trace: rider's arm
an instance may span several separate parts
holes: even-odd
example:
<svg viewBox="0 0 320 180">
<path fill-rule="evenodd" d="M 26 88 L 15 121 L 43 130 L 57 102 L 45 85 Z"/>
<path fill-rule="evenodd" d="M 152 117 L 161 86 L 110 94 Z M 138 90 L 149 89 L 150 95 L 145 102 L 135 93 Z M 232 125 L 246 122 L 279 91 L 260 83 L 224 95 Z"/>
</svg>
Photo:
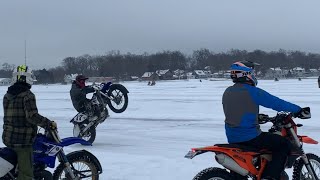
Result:
<svg viewBox="0 0 320 180">
<path fill-rule="evenodd" d="M 91 93 L 95 91 L 93 87 L 89 86 L 85 86 L 85 87 L 81 89 L 82 92 L 86 94 Z"/>
<path fill-rule="evenodd" d="M 302 109 L 298 105 L 288 102 L 273 95 L 259 88 L 255 87 L 249 87 L 250 94 L 251 94 L 255 102 L 259 105 L 263 106 L 267 108 L 270 108 L 276 111 L 286 111 L 295 113 L 300 111 Z"/>
<path fill-rule="evenodd" d="M 48 127 L 48 126 L 51 122 L 50 120 L 45 117 L 41 116 L 38 112 L 37 106 L 36 105 L 36 101 L 35 97 L 33 93 L 29 93 L 24 99 L 24 109 L 26 114 L 26 118 L 29 123 L 34 124 L 40 126 L 44 128 Z"/>
</svg>

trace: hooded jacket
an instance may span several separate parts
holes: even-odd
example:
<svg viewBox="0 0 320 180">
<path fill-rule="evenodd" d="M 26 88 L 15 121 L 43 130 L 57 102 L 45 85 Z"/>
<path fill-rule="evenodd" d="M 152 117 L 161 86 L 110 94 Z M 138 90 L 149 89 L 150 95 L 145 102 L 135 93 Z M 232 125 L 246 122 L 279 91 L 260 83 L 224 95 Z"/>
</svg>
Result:
<svg viewBox="0 0 320 180">
<path fill-rule="evenodd" d="M 72 103 L 74 107 L 78 112 L 82 112 L 86 110 L 86 105 L 89 101 L 90 100 L 86 98 L 86 94 L 94 92 L 94 89 L 92 87 L 88 86 L 86 86 L 82 88 L 74 81 L 72 84 L 71 90 L 70 91 L 70 95 L 72 102 Z"/>
<path fill-rule="evenodd" d="M 38 109 L 37 109 L 35 96 L 30 90 L 31 86 L 29 84 L 20 82 L 14 84 L 8 88 L 8 90 L 3 99 L 4 117 L 3 132 L 2 136 L 3 142 L 6 146 L 13 148 L 18 147 L 30 147 L 33 143 L 37 133 L 37 125 L 45 128 L 52 122 L 50 120 L 38 114 Z"/>
</svg>

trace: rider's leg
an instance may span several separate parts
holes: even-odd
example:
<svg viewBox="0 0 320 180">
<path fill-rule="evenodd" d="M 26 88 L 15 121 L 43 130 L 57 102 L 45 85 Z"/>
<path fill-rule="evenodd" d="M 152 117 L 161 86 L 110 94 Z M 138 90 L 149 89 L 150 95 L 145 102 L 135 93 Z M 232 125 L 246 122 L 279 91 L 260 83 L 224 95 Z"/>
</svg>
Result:
<svg viewBox="0 0 320 180">
<path fill-rule="evenodd" d="M 17 155 L 18 167 L 18 180 L 32 180 L 33 178 L 33 148 L 31 147 L 27 147 L 25 148 L 13 148 Z"/>
<path fill-rule="evenodd" d="M 271 151 L 272 151 L 272 161 L 270 161 L 267 165 L 265 170 L 263 174 L 263 176 L 269 176 L 276 179 L 280 179 L 280 175 L 283 170 L 284 170 L 286 161 L 291 148 L 291 145 L 289 141 L 283 137 L 279 135 L 268 133 L 263 132 L 257 137 L 249 141 L 241 143 L 246 145 L 255 147 L 259 149 L 267 149 Z"/>
</svg>

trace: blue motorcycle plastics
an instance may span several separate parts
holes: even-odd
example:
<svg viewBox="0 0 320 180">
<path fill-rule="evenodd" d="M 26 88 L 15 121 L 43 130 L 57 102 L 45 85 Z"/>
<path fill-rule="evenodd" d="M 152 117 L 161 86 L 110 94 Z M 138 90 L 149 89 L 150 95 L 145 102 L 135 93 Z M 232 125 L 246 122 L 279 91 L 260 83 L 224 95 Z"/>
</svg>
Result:
<svg viewBox="0 0 320 180">
<path fill-rule="evenodd" d="M 69 137 L 67 138 L 63 138 L 61 143 L 59 143 L 60 145 L 64 147 L 67 146 L 78 143 L 82 145 L 91 146 L 92 146 L 92 143 L 91 143 L 80 138 L 74 137 Z"/>
<path fill-rule="evenodd" d="M 9 162 L 15 166 L 17 163 L 17 158 L 16 154 L 12 149 L 5 147 L 4 148 L 0 148 L 0 157 L 1 157 Z"/>
<path fill-rule="evenodd" d="M 109 89 L 112 84 L 113 83 L 110 82 L 106 83 L 101 83 L 102 87 L 103 86 L 101 90 L 101 92 L 106 93 Z"/>
<path fill-rule="evenodd" d="M 65 138 L 61 140 L 63 142 L 59 143 L 55 143 L 48 139 L 45 135 L 39 134 L 38 134 L 36 138 L 36 140 L 33 146 L 34 150 L 34 162 L 35 164 L 39 164 L 43 163 L 47 165 L 48 167 L 52 168 L 56 167 L 55 166 L 56 157 L 57 153 L 63 149 L 63 147 L 78 143 L 82 144 L 83 145 L 92 145 L 92 144 L 80 138 L 73 137 Z"/>
</svg>

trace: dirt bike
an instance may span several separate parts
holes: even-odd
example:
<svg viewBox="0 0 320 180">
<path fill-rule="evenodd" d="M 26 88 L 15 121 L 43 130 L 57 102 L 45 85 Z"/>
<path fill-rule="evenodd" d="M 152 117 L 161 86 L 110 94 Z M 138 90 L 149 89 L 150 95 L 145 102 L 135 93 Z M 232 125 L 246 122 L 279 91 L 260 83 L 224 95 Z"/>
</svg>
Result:
<svg viewBox="0 0 320 180">
<path fill-rule="evenodd" d="M 102 83 L 97 85 L 92 85 L 95 91 L 91 99 L 91 104 L 95 110 L 100 112 L 100 116 L 93 120 L 89 117 L 94 115 L 87 113 L 83 113 L 81 112 L 76 115 L 70 122 L 74 124 L 73 133 L 74 137 L 79 137 L 91 143 L 93 143 L 96 137 L 96 128 L 100 123 L 104 122 L 108 115 L 107 104 L 111 110 L 116 113 L 121 113 L 125 111 L 128 105 L 128 95 L 129 91 L 121 84 L 113 84 L 110 82 L 106 83 Z"/>
<path fill-rule="evenodd" d="M 266 150 L 259 150 L 252 147 L 236 144 L 217 144 L 213 146 L 194 148 L 185 155 L 185 157 L 191 159 L 198 155 L 208 152 L 214 152 L 216 161 L 224 167 L 225 169 L 214 167 L 207 168 L 198 173 L 193 179 L 196 180 L 210 180 L 214 179 L 225 180 L 245 180 L 249 178 L 255 180 L 259 180 L 262 178 L 262 174 L 267 164 L 272 158 L 271 152 Z M 262 124 L 269 122 L 274 123 L 269 132 L 278 134 L 288 139 L 293 144 L 293 148 L 289 156 L 286 164 L 286 168 L 293 168 L 293 180 L 319 180 L 320 176 L 320 159 L 317 155 L 309 153 L 305 153 L 303 149 L 303 143 L 314 144 L 318 144 L 317 141 L 307 136 L 297 135 L 297 128 L 304 126 L 301 124 L 296 124 L 293 120 L 293 114 L 286 112 L 280 112 L 274 117 L 270 117 L 266 115 L 259 116 L 259 123 Z M 284 171 L 282 177 L 288 176 Z"/>
<path fill-rule="evenodd" d="M 34 170 L 34 180 L 52 180 L 65 179 L 72 180 L 87 179 L 98 180 L 99 176 L 102 172 L 102 168 L 100 162 L 94 155 L 89 152 L 85 150 L 74 151 L 66 155 L 63 150 L 64 147 L 77 143 L 84 145 L 90 145 L 92 144 L 80 138 L 71 137 L 62 139 L 61 140 L 56 129 L 49 129 L 51 130 L 46 130 L 44 134 L 40 133 L 37 134 L 35 142 L 33 146 L 34 150 L 34 160 L 33 164 Z M 0 149 L 0 180 L 12 180 L 16 179 L 18 174 L 17 159 L 15 152 L 9 148 L 5 147 Z M 48 167 L 51 168 L 55 168 L 53 174 L 49 171 L 45 169 Z M 56 157 L 60 163 L 55 169 Z"/>
</svg>

